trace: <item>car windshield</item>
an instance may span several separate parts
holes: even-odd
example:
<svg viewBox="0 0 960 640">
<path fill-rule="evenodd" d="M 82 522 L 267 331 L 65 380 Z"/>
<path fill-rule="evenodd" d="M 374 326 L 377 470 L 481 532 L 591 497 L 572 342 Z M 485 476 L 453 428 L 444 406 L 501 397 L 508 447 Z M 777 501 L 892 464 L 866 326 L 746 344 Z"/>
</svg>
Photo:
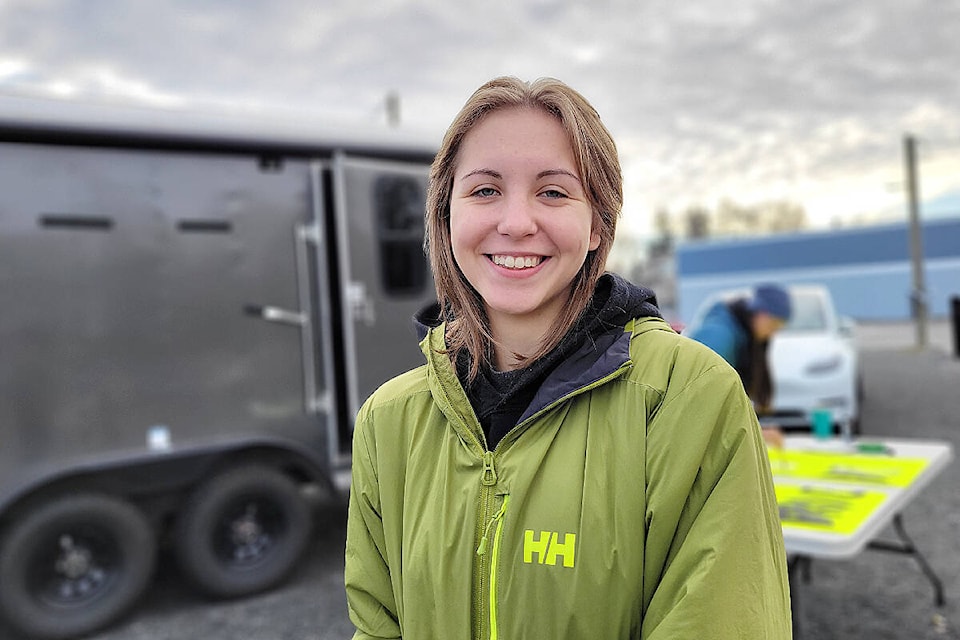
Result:
<svg viewBox="0 0 960 640">
<path fill-rule="evenodd" d="M 824 331 L 827 327 L 826 314 L 821 297 L 815 294 L 798 291 L 792 291 L 792 298 L 793 309 L 791 319 L 788 324 L 784 327 L 784 331 L 792 332 L 811 331 Z"/>
</svg>

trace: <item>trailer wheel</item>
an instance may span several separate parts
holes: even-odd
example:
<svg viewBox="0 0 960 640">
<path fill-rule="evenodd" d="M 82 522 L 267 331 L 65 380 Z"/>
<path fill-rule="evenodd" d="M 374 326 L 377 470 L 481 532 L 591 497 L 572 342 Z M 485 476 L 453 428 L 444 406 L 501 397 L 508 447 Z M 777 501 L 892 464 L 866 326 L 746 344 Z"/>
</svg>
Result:
<svg viewBox="0 0 960 640">
<path fill-rule="evenodd" d="M 149 584 L 155 560 L 155 535 L 144 515 L 134 506 L 118 498 L 96 494 L 81 494 L 61 497 L 36 507 L 13 522 L 0 549 L 0 609 L 11 625 L 32 638 L 61 639 L 84 635 L 114 622 L 136 602 Z"/>
<path fill-rule="evenodd" d="M 174 541 L 175 552 L 184 575 L 206 595 L 221 598 L 238 597 L 268 589 L 283 580 L 296 565 L 308 545 L 311 523 L 310 507 L 294 482 L 279 471 L 265 466 L 247 466 L 224 472 L 205 483 L 191 496 L 178 519 Z"/>
</svg>

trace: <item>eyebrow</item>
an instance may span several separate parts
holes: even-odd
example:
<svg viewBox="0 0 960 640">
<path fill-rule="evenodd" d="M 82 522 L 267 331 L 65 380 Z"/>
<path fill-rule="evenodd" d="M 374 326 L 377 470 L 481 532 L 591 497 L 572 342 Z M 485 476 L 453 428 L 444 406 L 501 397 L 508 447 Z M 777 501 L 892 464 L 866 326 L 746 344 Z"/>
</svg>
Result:
<svg viewBox="0 0 960 640">
<path fill-rule="evenodd" d="M 502 179 L 502 175 L 498 172 L 491 169 L 486 169 L 482 168 L 473 170 L 461 177 L 461 181 L 475 175 L 484 175 L 489 176 L 496 179 Z"/>
<path fill-rule="evenodd" d="M 563 169 L 550 169 L 539 172 L 535 178 L 539 179 L 550 176 L 561 175 L 569 176 L 579 182 L 581 182 L 580 178 L 570 171 Z M 486 175 L 496 179 L 503 179 L 502 174 L 492 169 L 481 168 L 473 170 L 461 177 L 461 181 L 475 175 Z"/>
<path fill-rule="evenodd" d="M 537 174 L 537 178 L 540 178 L 557 175 L 565 175 L 570 177 L 574 179 L 578 182 L 581 182 L 580 178 L 573 173 L 564 169 L 552 169 L 543 171 Z"/>
</svg>

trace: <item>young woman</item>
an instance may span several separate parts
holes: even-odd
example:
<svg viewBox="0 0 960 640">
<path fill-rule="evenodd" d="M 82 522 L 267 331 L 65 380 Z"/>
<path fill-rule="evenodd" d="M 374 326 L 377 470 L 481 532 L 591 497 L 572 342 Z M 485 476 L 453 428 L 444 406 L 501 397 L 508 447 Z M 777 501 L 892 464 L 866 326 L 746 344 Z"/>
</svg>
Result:
<svg viewBox="0 0 960 640">
<path fill-rule="evenodd" d="M 659 316 L 653 294 L 603 270 L 622 203 L 621 173 L 614 142 L 593 108 L 579 93 L 551 78 L 530 83 L 500 77 L 480 87 L 453 121 L 432 167 L 426 215 L 429 251 L 439 303 L 420 316 L 426 364 L 383 385 L 363 406 L 356 421 L 345 572 L 349 610 L 358 638 L 477 639 L 790 638 L 790 613 L 786 560 L 769 466 L 755 415 L 735 372 L 712 350 L 677 335 Z"/>
</svg>

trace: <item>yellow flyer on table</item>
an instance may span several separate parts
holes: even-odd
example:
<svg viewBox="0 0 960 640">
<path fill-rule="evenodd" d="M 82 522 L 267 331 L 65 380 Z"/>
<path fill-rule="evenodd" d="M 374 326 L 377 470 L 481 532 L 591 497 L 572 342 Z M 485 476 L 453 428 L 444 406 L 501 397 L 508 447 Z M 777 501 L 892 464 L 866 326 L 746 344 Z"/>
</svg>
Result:
<svg viewBox="0 0 960 640">
<path fill-rule="evenodd" d="M 927 460 L 916 458 L 900 458 L 883 455 L 844 453 L 821 451 L 778 449 L 770 448 L 768 451 L 773 475 L 786 478 L 798 478 L 822 481 L 850 483 L 860 485 L 892 487 L 907 487 L 917 477 L 928 464 Z"/>
<path fill-rule="evenodd" d="M 787 484 L 776 484 L 775 489 L 779 507 L 781 523 L 785 527 L 801 528 L 846 535 L 853 534 L 879 508 L 889 496 L 884 492 L 865 489 L 842 489 L 827 487 L 815 487 Z"/>
</svg>

